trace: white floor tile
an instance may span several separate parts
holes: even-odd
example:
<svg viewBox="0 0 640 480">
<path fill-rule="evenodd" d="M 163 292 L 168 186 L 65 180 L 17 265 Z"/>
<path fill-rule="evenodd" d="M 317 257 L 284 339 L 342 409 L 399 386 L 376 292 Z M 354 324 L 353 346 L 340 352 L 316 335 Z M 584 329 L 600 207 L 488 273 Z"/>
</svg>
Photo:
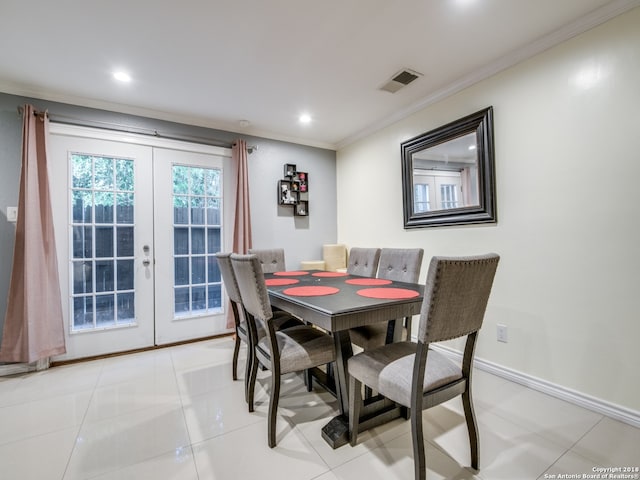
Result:
<svg viewBox="0 0 640 480">
<path fill-rule="evenodd" d="M 605 417 L 574 446 L 572 451 L 605 467 L 640 467 L 640 429 L 628 425 L 612 419 Z"/>
<path fill-rule="evenodd" d="M 177 372 L 178 371 L 202 365 L 219 365 L 226 364 L 230 370 L 230 365 L 232 357 L 234 343 L 230 336 L 224 338 L 203 342 L 199 342 L 175 347 L 171 349 L 171 354 L 174 366 Z"/>
<path fill-rule="evenodd" d="M 123 355 L 110 358 L 105 360 L 102 373 L 98 383 L 98 387 L 102 387 L 135 381 L 143 379 L 174 377 L 175 374 L 170 352 L 163 350 L 153 351 L 133 354 L 132 360 Z"/>
<path fill-rule="evenodd" d="M 196 480 L 198 477 L 191 447 L 181 448 L 163 455 L 114 471 L 93 478 L 92 480 Z"/>
<path fill-rule="evenodd" d="M 233 381 L 230 363 L 226 364 L 206 365 L 200 365 L 181 370 L 176 373 L 180 392 L 183 397 L 196 396 L 206 393 L 239 387 L 244 388 L 244 371 L 239 371 L 238 381 Z M 240 364 L 244 369 L 244 361 Z"/>
<path fill-rule="evenodd" d="M 535 479 L 566 452 L 565 448 L 519 426 L 487 411 L 477 414 L 479 434 L 480 466 L 478 476 L 486 480 L 492 480 Z M 444 451 L 461 465 L 470 466 L 470 458 L 469 437 L 464 419 L 460 418 L 458 425 L 428 439 Z"/>
<path fill-rule="evenodd" d="M 125 383 L 116 383 L 97 388 L 92 397 L 85 421 L 90 423 L 157 406 L 172 406 L 176 408 L 181 408 L 181 401 L 175 376 L 147 376 Z"/>
<path fill-rule="evenodd" d="M 189 440 L 182 409 L 164 406 L 154 407 L 82 426 L 71 458 L 65 479 L 89 478 L 133 465 L 166 453 L 178 451 L 183 448 L 189 448 Z"/>
<path fill-rule="evenodd" d="M 523 386 L 510 383 L 501 388 L 500 392 L 508 392 L 503 399 L 498 399 L 491 410 L 494 413 L 543 437 L 568 449 L 572 446 L 602 419 L 602 415 L 588 410 Z"/>
<path fill-rule="evenodd" d="M 379 447 L 372 449 L 352 460 L 332 470 L 339 480 L 355 480 L 359 479 L 376 480 L 404 480 L 414 478 L 414 465 L 411 435 L 407 433 L 388 442 Z M 478 479 L 471 470 L 465 468 L 430 444 L 426 444 L 425 458 L 426 457 L 427 478 L 431 480 L 442 479 Z"/>
<path fill-rule="evenodd" d="M 60 480 L 63 476 L 66 466 L 74 445 L 79 428 L 78 426 L 32 437 L 0 446 L 0 478 L 22 480 Z"/>
<path fill-rule="evenodd" d="M 57 367 L 46 370 L 27 374 L 7 379 L 0 384 L 0 406 L 16 405 L 75 393 L 82 391 L 94 389 L 102 370 L 102 364 L 100 360 Z"/>
<path fill-rule="evenodd" d="M 602 465 L 597 465 L 592 461 L 573 452 L 570 451 L 565 454 L 543 474 L 540 478 L 544 479 L 557 478 L 561 475 L 565 476 L 565 478 L 572 478 L 571 475 L 579 475 L 579 478 L 587 478 L 586 475 L 594 474 L 593 467 L 599 467 Z"/>
<path fill-rule="evenodd" d="M 86 413 L 92 393 L 92 391 L 82 391 L 77 393 L 53 397 L 0 408 L 0 445 L 77 426 L 81 424 Z"/>
<path fill-rule="evenodd" d="M 364 432 L 359 436 L 357 445 L 353 447 L 348 444 L 334 450 L 321 436 L 321 429 L 331 419 L 329 418 L 322 418 L 297 427 L 330 468 L 335 468 L 348 462 L 368 452 L 374 448 L 380 447 L 400 436 L 407 434 L 410 429 L 409 422 L 399 419 L 395 420 L 384 425 Z"/>
<path fill-rule="evenodd" d="M 244 401 L 244 386 L 237 381 L 232 387 L 207 393 L 197 396 L 190 397 L 184 401 L 184 411 L 191 442 L 196 443 L 227 433 L 257 422 L 266 422 L 266 414 L 249 414 L 247 405 Z"/>
<path fill-rule="evenodd" d="M 339 411 L 336 399 L 319 387 L 308 393 L 300 374 L 283 375 L 277 423 L 277 448 L 267 447 L 267 419 L 271 381 L 270 371 L 259 371 L 255 394 L 255 412 L 249 414 L 244 396 L 245 349 L 240 350 L 239 381 L 232 381 L 233 340 L 223 338 L 59 367 L 0 380 L 0 478 L 26 480 L 127 479 L 210 480 L 223 479 L 362 480 L 413 479 L 413 456 L 409 422 L 399 419 L 361 434 L 357 446 L 346 445 L 334 450 L 322 439 L 321 428 Z M 473 392 L 480 433 L 480 471 L 470 470 L 469 441 L 460 397 L 423 413 L 428 479 L 525 480 L 545 479 L 544 475 L 590 473 L 594 467 L 637 466 L 640 455 L 640 430 L 475 369 Z"/>
<path fill-rule="evenodd" d="M 272 449 L 267 446 L 267 427 L 266 422 L 260 422 L 193 446 L 198 472 L 201 479 L 214 480 L 242 479 L 279 480 L 285 479 L 310 480 L 329 471 L 329 468 L 298 431 L 289 429 L 284 422 L 278 422 L 278 445 Z"/>
</svg>

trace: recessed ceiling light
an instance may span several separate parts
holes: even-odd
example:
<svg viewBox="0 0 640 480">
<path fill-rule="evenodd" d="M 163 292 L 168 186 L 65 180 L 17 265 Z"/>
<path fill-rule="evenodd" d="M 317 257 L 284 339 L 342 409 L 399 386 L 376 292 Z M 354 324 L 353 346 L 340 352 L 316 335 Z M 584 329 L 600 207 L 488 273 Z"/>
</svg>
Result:
<svg viewBox="0 0 640 480">
<path fill-rule="evenodd" d="M 113 77 L 117 80 L 121 82 L 130 82 L 131 78 L 129 74 L 123 71 L 117 71 L 113 73 Z"/>
<path fill-rule="evenodd" d="M 312 120 L 310 115 L 305 113 L 306 114 L 301 114 L 299 118 L 299 122 L 303 124 L 309 124 L 311 121 Z"/>
</svg>

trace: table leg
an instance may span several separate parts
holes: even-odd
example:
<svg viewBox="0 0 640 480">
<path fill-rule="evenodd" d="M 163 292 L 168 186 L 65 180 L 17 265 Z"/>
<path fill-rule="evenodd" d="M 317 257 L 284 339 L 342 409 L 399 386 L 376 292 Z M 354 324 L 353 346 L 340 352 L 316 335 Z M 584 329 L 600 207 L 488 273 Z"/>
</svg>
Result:
<svg viewBox="0 0 640 480">
<path fill-rule="evenodd" d="M 353 356 L 352 346 L 348 331 L 333 332 L 336 351 L 335 374 L 336 388 L 341 414 L 348 416 L 348 359 Z"/>
<path fill-rule="evenodd" d="M 349 439 L 348 416 L 348 373 L 347 364 L 348 360 L 353 354 L 352 347 L 348 331 L 340 331 L 338 332 L 333 332 L 334 342 L 336 347 L 335 378 L 336 391 L 341 413 L 341 415 L 335 417 L 326 425 L 322 429 L 322 435 L 325 440 L 334 449 L 348 443 Z"/>
</svg>

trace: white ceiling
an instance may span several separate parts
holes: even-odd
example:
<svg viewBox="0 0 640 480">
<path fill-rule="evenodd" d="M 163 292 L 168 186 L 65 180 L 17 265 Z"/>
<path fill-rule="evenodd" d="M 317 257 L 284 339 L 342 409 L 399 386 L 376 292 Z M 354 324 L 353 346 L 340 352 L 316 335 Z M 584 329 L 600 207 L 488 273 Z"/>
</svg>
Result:
<svg viewBox="0 0 640 480">
<path fill-rule="evenodd" d="M 502 69 L 639 5 L 640 0 L 171 0 L 34 0 L 0 0 L 0 91 L 169 120 L 335 149 Z M 378 89 L 403 67 L 424 75 L 394 95 Z M 119 84 L 110 77 L 115 69 L 126 69 L 134 79 L 128 84 Z M 296 118 L 305 111 L 313 117 L 309 125 L 300 125 Z M 242 127 L 239 120 L 249 120 L 250 126 Z"/>
</svg>

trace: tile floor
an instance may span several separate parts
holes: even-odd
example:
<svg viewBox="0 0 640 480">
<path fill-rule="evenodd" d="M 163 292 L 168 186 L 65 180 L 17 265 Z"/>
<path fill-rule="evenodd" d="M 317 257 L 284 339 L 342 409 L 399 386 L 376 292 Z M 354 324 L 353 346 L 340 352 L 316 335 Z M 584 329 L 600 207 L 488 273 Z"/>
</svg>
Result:
<svg viewBox="0 0 640 480">
<path fill-rule="evenodd" d="M 143 479 L 166 480 L 270 480 L 342 480 L 413 479 L 413 463 L 409 422 L 398 420 L 362 435 L 355 449 L 348 445 L 333 451 L 321 438 L 320 428 L 338 410 L 334 398 L 319 389 L 307 394 L 300 376 L 284 376 L 278 423 L 278 447 L 269 450 L 266 440 L 269 372 L 261 372 L 255 413 L 247 413 L 243 395 L 243 381 L 231 381 L 232 339 L 225 338 L 136 354 L 53 368 L 47 371 L 0 379 L 0 478 L 4 480 Z M 468 440 L 459 398 L 424 413 L 428 479 L 501 479 L 514 480 L 562 478 L 559 474 L 591 474 L 595 467 L 640 466 L 640 430 L 476 369 L 474 393 L 481 438 L 481 470 L 477 473 L 466 467 L 469 463 Z"/>
</svg>

